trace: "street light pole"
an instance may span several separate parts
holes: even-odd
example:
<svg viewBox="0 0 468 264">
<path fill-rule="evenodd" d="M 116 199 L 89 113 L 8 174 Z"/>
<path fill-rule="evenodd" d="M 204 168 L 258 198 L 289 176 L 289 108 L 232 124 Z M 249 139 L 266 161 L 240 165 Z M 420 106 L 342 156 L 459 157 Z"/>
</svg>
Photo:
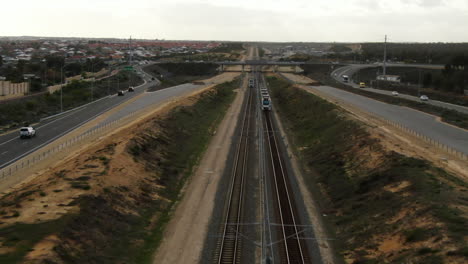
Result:
<svg viewBox="0 0 468 264">
<path fill-rule="evenodd" d="M 93 79 L 91 87 L 91 101 L 93 101 L 94 97 L 93 99 L 94 89 L 94 83 L 95 77 L 94 68 L 94 64 L 92 64 L 91 71 L 92 69 Z"/>
<path fill-rule="evenodd" d="M 96 74 L 94 71 L 94 66 L 98 63 L 100 62 L 98 61 L 96 62 L 91 64 L 91 73 L 93 74 L 93 78 L 91 88 L 91 101 L 95 100 L 94 99 L 94 86 L 95 82 Z"/>
<path fill-rule="evenodd" d="M 109 75 L 107 79 L 108 79 L 108 85 L 107 90 L 109 96 L 110 94 L 110 84 L 111 84 L 110 80 L 112 77 L 112 67 L 109 63 Z"/>
<path fill-rule="evenodd" d="M 60 88 L 60 111 L 63 112 L 63 84 L 62 82 L 63 78 L 63 70 L 66 65 L 65 64 L 61 67 L 61 71 Z"/>
<path fill-rule="evenodd" d="M 384 50 L 383 68 L 383 74 L 386 81 L 386 69 L 387 53 L 387 35 L 385 35 Z"/>
</svg>

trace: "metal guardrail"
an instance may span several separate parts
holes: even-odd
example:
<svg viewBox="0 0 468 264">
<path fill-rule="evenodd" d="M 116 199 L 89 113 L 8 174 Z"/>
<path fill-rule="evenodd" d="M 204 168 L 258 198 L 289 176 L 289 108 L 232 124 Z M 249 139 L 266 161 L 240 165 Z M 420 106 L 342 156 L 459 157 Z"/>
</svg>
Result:
<svg viewBox="0 0 468 264">
<path fill-rule="evenodd" d="M 87 143 L 103 135 L 112 129 L 118 128 L 123 123 L 133 121 L 132 117 L 138 114 L 143 113 L 155 105 L 149 105 L 147 106 L 129 113 L 126 115 L 116 120 L 103 123 L 81 134 L 70 139 L 62 139 L 68 135 L 66 135 L 52 142 L 40 149 L 0 169 L 0 182 L 5 180 L 11 176 L 19 173 L 33 167 L 34 165 L 47 159 L 49 159 L 66 150 L 76 146 L 82 143 Z M 169 100 L 167 102 L 173 102 L 177 100 L 178 96 Z"/>
<path fill-rule="evenodd" d="M 39 150 L 28 155 L 1 169 L 0 170 L 0 181 L 5 179 L 17 173 L 32 167 L 36 164 L 45 160 L 53 157 L 60 153 L 73 147 L 77 146 L 81 143 L 86 143 L 117 127 L 125 121 L 128 121 L 128 119 L 141 111 L 144 111 L 146 108 L 130 113 L 116 120 L 100 124 L 92 129 L 70 139 L 62 140 L 59 139 L 53 142 Z"/>
<path fill-rule="evenodd" d="M 391 121 L 387 119 L 377 115 L 373 113 L 367 112 L 375 118 L 384 122 L 389 125 L 401 130 L 402 131 L 412 135 L 420 139 L 421 139 L 427 143 L 440 149 L 447 153 L 455 156 L 463 160 L 468 161 L 468 154 L 466 154 L 460 151 L 446 145 L 421 133 L 407 127 L 397 122 Z"/>
</svg>

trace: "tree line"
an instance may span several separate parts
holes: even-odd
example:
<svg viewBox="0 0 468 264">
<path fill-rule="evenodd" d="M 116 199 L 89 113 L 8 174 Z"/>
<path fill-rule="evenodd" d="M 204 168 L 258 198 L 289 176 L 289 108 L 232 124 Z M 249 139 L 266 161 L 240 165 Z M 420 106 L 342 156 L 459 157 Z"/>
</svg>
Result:
<svg viewBox="0 0 468 264">
<path fill-rule="evenodd" d="M 0 76 L 5 76 L 7 81 L 11 81 L 17 83 L 26 81 L 23 76 L 23 74 L 34 74 L 36 77 L 30 80 L 31 84 L 31 92 L 36 92 L 41 90 L 46 86 L 62 83 L 61 77 L 62 73 L 62 66 L 63 68 L 63 74 L 64 78 L 81 74 L 85 72 L 97 72 L 105 68 L 106 64 L 101 58 L 87 59 L 83 62 L 76 62 L 65 64 L 65 58 L 62 56 L 55 56 L 51 55 L 44 58 L 45 59 L 34 58 L 30 61 L 20 60 L 15 65 L 11 65 L 0 67 Z"/>
<path fill-rule="evenodd" d="M 442 71 L 438 74 L 426 73 L 423 79 L 423 85 L 426 87 L 431 87 L 438 90 L 441 90 L 458 94 L 464 94 L 464 92 L 468 87 L 468 54 L 461 54 L 452 57 L 449 63 L 447 63 Z"/>
</svg>

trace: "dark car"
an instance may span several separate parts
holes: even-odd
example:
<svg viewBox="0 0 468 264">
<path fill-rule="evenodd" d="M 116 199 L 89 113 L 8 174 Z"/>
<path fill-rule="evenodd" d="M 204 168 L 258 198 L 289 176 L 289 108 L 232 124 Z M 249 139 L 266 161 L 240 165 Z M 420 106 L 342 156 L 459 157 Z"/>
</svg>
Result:
<svg viewBox="0 0 468 264">
<path fill-rule="evenodd" d="M 128 90 L 128 92 L 134 92 L 134 87 L 129 87 Z"/>
<path fill-rule="evenodd" d="M 124 92 L 121 90 L 119 91 L 118 91 L 117 95 L 120 96 L 124 96 Z"/>
</svg>

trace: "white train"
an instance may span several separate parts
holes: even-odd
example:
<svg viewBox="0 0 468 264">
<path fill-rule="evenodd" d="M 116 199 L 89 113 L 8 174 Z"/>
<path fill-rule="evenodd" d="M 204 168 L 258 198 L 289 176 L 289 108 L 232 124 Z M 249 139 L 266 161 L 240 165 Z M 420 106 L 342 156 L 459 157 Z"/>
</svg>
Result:
<svg viewBox="0 0 468 264">
<path fill-rule="evenodd" d="M 272 105 L 271 100 L 269 96 L 262 96 L 262 110 L 266 111 L 270 111 L 272 109 Z"/>
</svg>

